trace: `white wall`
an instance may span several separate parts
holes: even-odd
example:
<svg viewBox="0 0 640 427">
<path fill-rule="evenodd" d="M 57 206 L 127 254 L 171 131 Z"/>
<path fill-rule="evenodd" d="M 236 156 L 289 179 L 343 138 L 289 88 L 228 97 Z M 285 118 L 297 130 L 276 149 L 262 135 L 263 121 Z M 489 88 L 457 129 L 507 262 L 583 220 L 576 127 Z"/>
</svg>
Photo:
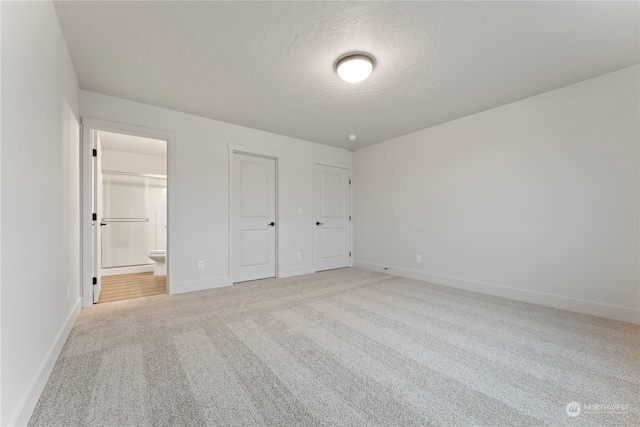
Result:
<svg viewBox="0 0 640 427">
<path fill-rule="evenodd" d="M 166 157 L 147 155 L 136 153 L 125 152 L 102 149 L 102 170 L 109 171 L 117 171 L 133 173 L 161 175 L 167 175 L 167 161 Z"/>
<path fill-rule="evenodd" d="M 358 150 L 354 155 L 354 215 L 355 265 L 372 269 L 390 268 L 390 273 L 631 322 L 640 323 L 639 260 L 639 66 L 635 66 Z M 422 264 L 416 263 L 416 254 L 422 255 Z"/>
<path fill-rule="evenodd" d="M 168 146 L 169 165 L 170 195 L 173 199 L 173 216 L 169 225 L 169 268 L 171 293 L 185 292 L 230 284 L 228 249 L 229 199 L 229 144 L 255 147 L 261 150 L 266 150 L 279 158 L 279 233 L 279 273 L 281 277 L 312 272 L 312 162 L 315 158 L 352 164 L 352 152 L 186 114 L 81 90 L 81 115 L 89 117 L 172 132 L 176 140 Z M 206 268 L 198 271 L 198 260 L 204 260 Z M 296 260 L 296 251 L 302 252 L 302 260 Z M 303 214 L 298 216 L 297 207 L 303 207 Z"/>
<path fill-rule="evenodd" d="M 1 84 L 2 124 L 1 192 L 2 198 L 1 284 L 2 288 L 1 315 L 1 406 L 0 425 L 26 424 L 79 310 L 79 87 L 53 5 L 49 2 L 2 2 L 1 24 L 2 56 Z M 67 298 L 67 285 L 71 292 Z"/>
</svg>

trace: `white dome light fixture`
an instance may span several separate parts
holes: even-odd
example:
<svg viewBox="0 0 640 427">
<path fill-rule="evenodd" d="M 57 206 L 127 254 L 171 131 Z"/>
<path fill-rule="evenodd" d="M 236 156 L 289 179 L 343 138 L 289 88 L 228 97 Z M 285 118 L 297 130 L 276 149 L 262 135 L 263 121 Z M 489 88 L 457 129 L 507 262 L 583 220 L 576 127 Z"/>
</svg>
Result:
<svg viewBox="0 0 640 427">
<path fill-rule="evenodd" d="M 375 65 L 375 60 L 370 54 L 357 52 L 344 55 L 336 61 L 335 68 L 338 75 L 347 82 L 352 83 L 357 83 L 366 79 L 371 73 Z"/>
</svg>

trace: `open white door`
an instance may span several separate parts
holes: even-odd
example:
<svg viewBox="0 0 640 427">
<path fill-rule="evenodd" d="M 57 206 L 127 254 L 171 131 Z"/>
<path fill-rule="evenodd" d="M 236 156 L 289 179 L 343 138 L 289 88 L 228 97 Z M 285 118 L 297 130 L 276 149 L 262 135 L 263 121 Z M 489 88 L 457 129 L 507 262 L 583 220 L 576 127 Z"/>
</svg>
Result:
<svg viewBox="0 0 640 427">
<path fill-rule="evenodd" d="M 103 208 L 102 206 L 103 202 L 102 192 L 103 186 L 103 181 L 101 161 L 101 146 L 99 137 L 97 131 L 92 131 L 92 136 L 93 158 L 92 164 L 93 172 L 93 208 L 96 215 L 93 224 L 93 276 L 94 280 L 93 289 L 93 304 L 98 303 L 101 291 L 101 277 L 100 272 L 102 255 L 101 251 L 102 243 L 102 228 L 104 223 L 102 222 Z"/>
<path fill-rule="evenodd" d="M 314 164 L 313 203 L 314 216 L 313 251 L 314 269 L 319 271 L 347 267 L 351 266 L 351 231 L 350 184 L 351 170 L 319 164 Z"/>
<path fill-rule="evenodd" d="M 275 277 L 276 273 L 276 166 L 274 159 L 234 153 L 233 158 L 233 221 L 234 226 L 233 235 L 233 281 L 238 282 Z"/>
</svg>

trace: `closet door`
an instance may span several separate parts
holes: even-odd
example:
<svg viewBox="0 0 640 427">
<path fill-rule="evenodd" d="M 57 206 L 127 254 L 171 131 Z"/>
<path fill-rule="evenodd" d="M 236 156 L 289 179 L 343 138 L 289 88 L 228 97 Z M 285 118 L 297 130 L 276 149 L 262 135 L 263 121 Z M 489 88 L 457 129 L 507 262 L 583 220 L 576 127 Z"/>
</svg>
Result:
<svg viewBox="0 0 640 427">
<path fill-rule="evenodd" d="M 276 273 L 276 172 L 275 159 L 234 153 L 233 170 L 233 211 L 234 215 L 233 246 L 233 282 L 239 282 L 274 277 Z"/>
<path fill-rule="evenodd" d="M 313 255 L 315 271 L 319 271 L 347 267 L 351 266 L 351 209 L 350 205 L 351 197 L 350 188 L 351 170 L 319 164 L 315 164 L 314 169 L 314 185 L 313 206 L 314 212 Z"/>
</svg>

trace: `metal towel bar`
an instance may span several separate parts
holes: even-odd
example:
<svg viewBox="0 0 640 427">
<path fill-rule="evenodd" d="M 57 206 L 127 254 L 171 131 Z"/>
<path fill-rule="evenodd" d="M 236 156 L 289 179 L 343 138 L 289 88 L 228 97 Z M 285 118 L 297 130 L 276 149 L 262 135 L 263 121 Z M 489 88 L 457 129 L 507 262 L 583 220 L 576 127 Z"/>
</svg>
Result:
<svg viewBox="0 0 640 427">
<path fill-rule="evenodd" d="M 150 220 L 147 218 L 103 218 L 102 221 L 105 222 L 147 222 Z"/>
</svg>

